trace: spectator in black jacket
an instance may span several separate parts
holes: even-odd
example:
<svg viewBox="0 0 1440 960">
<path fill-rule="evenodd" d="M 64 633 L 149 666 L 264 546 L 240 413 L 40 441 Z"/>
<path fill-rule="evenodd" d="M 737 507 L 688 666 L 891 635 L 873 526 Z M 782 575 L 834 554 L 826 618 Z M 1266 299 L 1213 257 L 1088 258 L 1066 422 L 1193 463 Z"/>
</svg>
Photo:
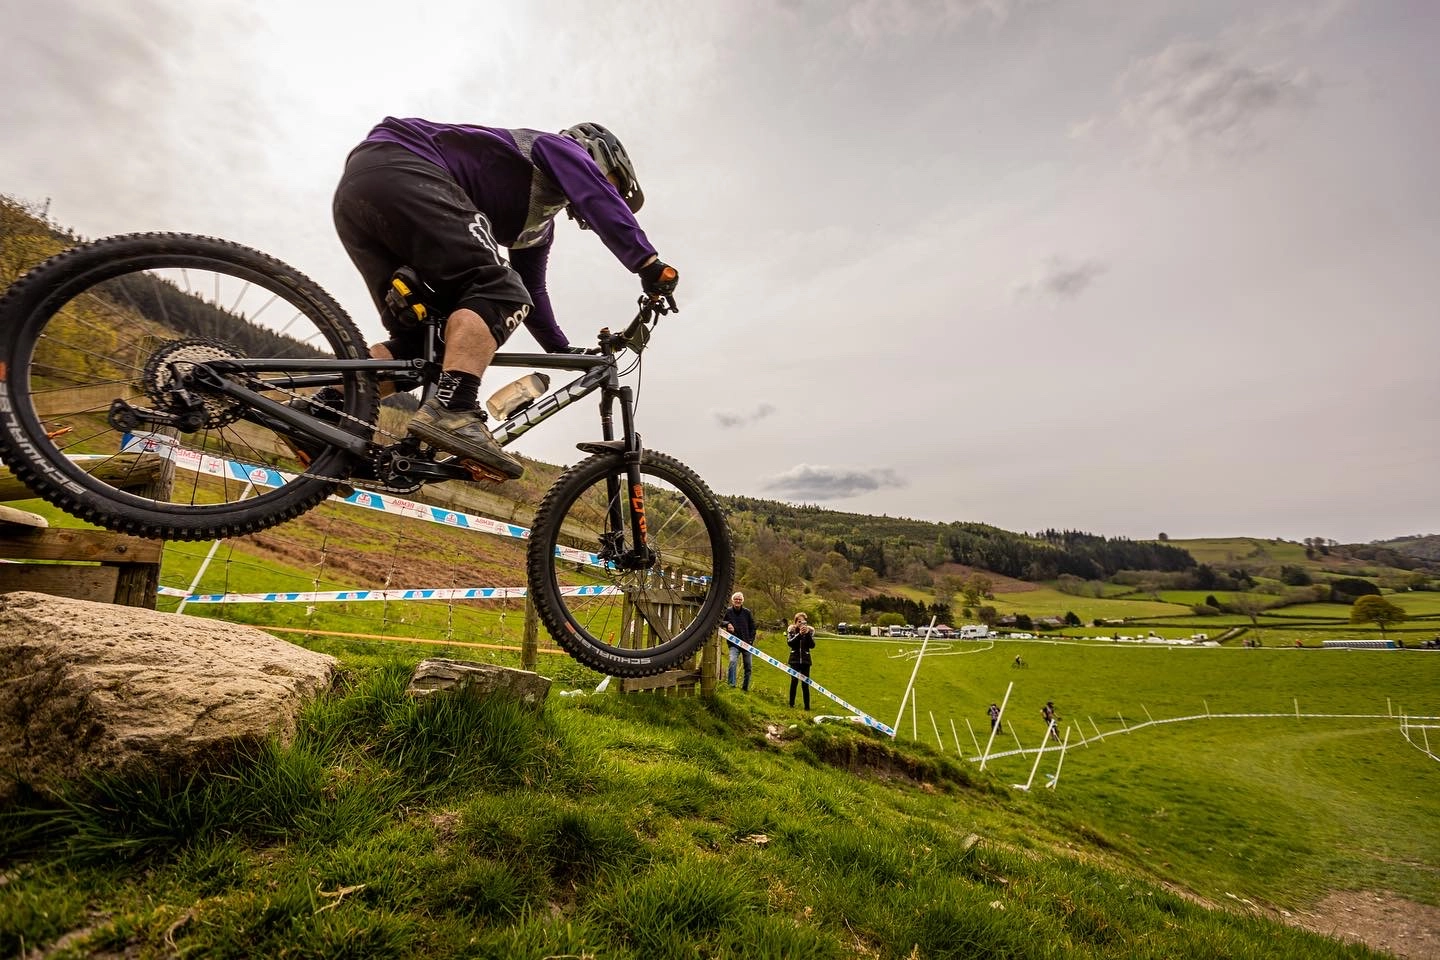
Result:
<svg viewBox="0 0 1440 960">
<path fill-rule="evenodd" d="M 806 678 L 810 676 L 812 659 L 811 652 L 815 645 L 814 631 L 807 621 L 807 615 L 799 611 L 787 631 L 787 644 L 791 651 L 788 660 L 788 665 Z M 810 709 L 810 686 L 792 676 L 790 683 L 789 705 L 794 708 L 797 686 L 803 691 L 803 704 L 806 711 Z"/>
<path fill-rule="evenodd" d="M 752 613 L 744 605 L 744 594 L 736 591 L 731 598 L 731 607 L 727 608 L 722 615 L 720 626 L 738 639 L 753 645 L 756 638 L 756 624 Z M 737 657 L 743 656 L 743 690 L 748 692 L 751 681 L 753 655 L 730 643 L 727 679 L 731 688 L 735 687 L 737 676 Z"/>
</svg>

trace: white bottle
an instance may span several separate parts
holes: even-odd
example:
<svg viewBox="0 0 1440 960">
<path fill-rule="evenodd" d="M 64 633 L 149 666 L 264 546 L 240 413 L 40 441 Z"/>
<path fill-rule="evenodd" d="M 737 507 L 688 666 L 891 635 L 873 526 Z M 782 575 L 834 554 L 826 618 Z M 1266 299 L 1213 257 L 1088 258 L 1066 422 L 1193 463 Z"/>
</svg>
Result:
<svg viewBox="0 0 1440 960">
<path fill-rule="evenodd" d="M 522 410 L 548 390 L 550 379 L 545 373 L 531 373 L 501 388 L 486 401 L 486 408 L 492 416 L 501 421 L 506 420 Z"/>
</svg>

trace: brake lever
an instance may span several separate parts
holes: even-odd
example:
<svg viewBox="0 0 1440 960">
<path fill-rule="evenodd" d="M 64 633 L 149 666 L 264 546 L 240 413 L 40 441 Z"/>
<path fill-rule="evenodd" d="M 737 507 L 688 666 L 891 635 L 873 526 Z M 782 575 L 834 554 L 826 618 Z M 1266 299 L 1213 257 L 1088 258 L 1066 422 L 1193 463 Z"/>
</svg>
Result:
<svg viewBox="0 0 1440 960">
<path fill-rule="evenodd" d="M 666 315 L 679 312 L 678 307 L 673 294 L 642 294 L 638 301 L 643 311 L 651 310 L 660 315 Z"/>
</svg>

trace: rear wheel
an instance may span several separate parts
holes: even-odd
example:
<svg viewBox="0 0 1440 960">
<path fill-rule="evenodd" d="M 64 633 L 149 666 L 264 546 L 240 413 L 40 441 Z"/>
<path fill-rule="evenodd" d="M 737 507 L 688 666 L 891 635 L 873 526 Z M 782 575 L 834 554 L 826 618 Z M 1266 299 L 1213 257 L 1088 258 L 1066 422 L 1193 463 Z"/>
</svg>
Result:
<svg viewBox="0 0 1440 960">
<path fill-rule="evenodd" d="M 646 450 L 640 464 L 641 496 L 629 489 L 623 455 L 599 454 L 572 467 L 550 488 L 536 514 L 528 551 L 528 581 L 538 614 L 554 640 L 582 664 L 618 677 L 642 677 L 662 672 L 684 662 L 715 630 L 734 577 L 734 560 L 728 529 L 717 499 L 702 479 L 672 457 Z M 643 516 L 652 558 L 637 557 L 630 531 L 637 508 Z"/>
<path fill-rule="evenodd" d="M 282 431 L 254 416 L 246 405 L 218 392 L 192 387 L 191 419 L 182 426 L 157 424 L 149 412 L 179 414 L 185 405 L 174 388 L 195 364 L 235 358 L 358 359 L 369 355 L 356 325 L 322 289 L 296 270 L 262 253 L 226 241 L 182 234 L 145 234 L 106 238 L 62 253 L 25 274 L 0 300 L 0 455 L 18 478 L 46 500 L 86 520 L 124 533 L 171 539 L 204 539 L 252 533 L 291 519 L 321 502 L 350 471 L 352 456 L 339 449 L 315 443 L 301 457 Z M 376 388 L 370 378 L 351 371 L 343 376 L 339 417 L 353 434 L 370 436 L 376 413 Z M 229 378 L 274 401 L 305 406 L 314 388 L 290 389 L 284 376 L 261 372 Z"/>
</svg>

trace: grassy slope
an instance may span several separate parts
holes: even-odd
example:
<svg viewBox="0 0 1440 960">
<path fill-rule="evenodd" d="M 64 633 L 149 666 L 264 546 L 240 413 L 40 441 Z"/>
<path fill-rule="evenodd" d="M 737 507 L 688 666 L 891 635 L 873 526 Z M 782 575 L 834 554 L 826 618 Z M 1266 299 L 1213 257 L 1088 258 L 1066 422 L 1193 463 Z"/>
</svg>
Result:
<svg viewBox="0 0 1440 960">
<path fill-rule="evenodd" d="M 1145 860 L 1159 861 L 1158 872 L 1217 898 L 1227 892 L 1293 905 L 1307 900 L 1342 876 L 1434 900 L 1433 870 L 1440 865 L 1440 802 L 1434 793 L 1435 764 L 1402 740 L 1395 721 L 1219 719 L 1159 726 L 1078 749 L 1067 758 L 1061 796 L 1074 815 Z M 1063 719 L 1081 724 L 1089 736 L 1140 720 L 1212 713 L 1291 713 L 1297 698 L 1304 713 L 1440 713 L 1440 654 L 1401 652 L 1152 648 L 1106 644 L 1082 646 L 1025 641 L 994 644 L 949 644 L 927 653 L 915 690 L 920 723 L 905 716 L 900 737 L 934 743 L 931 713 L 951 751 L 953 719 L 966 756 L 973 754 L 966 718 L 980 736 L 986 729 L 984 707 L 1015 684 L 1007 711 L 1015 731 L 998 740 L 997 750 L 1036 746 L 1045 732 L 1039 706 L 1053 698 Z M 815 677 L 887 723 L 893 723 L 914 659 L 894 657 L 916 643 L 856 643 L 833 637 L 817 653 Z M 1033 757 L 999 760 L 1003 782 L 1025 781 Z M 1017 652 L 1031 664 L 1023 671 L 1009 665 Z"/>
<path fill-rule="evenodd" d="M 373 646 L 326 643 L 356 666 L 349 694 L 312 706 L 297 744 L 267 751 L 229 779 L 190 784 L 181 801 L 119 783 L 101 793 L 111 799 L 46 815 L 47 838 L 0 885 L 0 950 L 11 952 L 84 927 L 75 951 L 107 949 L 141 956 L 168 953 L 331 956 L 1162 957 L 1357 957 L 1369 954 L 1247 916 L 1205 910 L 1164 890 L 1158 880 L 1287 904 L 1307 901 L 1321 876 L 1426 895 L 1414 879 L 1437 867 L 1436 811 L 1424 756 L 1387 749 L 1396 732 L 1297 724 L 1294 734 L 1224 723 L 1135 734 L 1071 754 L 1059 790 L 1020 794 L 1002 786 L 1022 776 L 1014 761 L 983 772 L 902 740 L 893 750 L 857 729 L 806 725 L 780 704 L 780 676 L 762 666 L 751 696 L 724 691 L 716 703 L 644 697 L 553 699 L 539 720 L 502 705 L 412 705 L 399 692 L 408 671 Z M 1191 709 L 1194 697 L 1283 700 L 1280 684 L 1320 703 L 1367 705 L 1389 685 L 1440 686 L 1426 654 L 1115 650 L 1033 644 L 1014 703 L 1029 708 L 1063 681 L 1062 713 L 1147 702 L 1153 712 Z M 816 676 L 877 714 L 893 710 L 912 663 L 888 657 L 895 645 L 824 641 Z M 921 708 L 974 713 L 1010 680 L 1007 645 L 981 655 L 926 658 L 917 690 Z M 1386 821 L 1412 824 L 1381 844 Z"/>
</svg>

